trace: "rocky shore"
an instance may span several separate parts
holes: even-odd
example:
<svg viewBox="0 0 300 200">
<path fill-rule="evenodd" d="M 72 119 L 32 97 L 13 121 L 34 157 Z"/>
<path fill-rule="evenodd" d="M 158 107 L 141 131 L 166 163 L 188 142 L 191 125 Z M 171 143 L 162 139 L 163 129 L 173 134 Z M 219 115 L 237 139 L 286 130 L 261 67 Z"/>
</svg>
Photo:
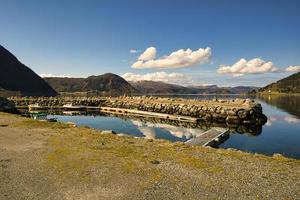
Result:
<svg viewBox="0 0 300 200">
<path fill-rule="evenodd" d="M 289 159 L 277 154 L 272 157 L 242 152 L 234 150 L 229 150 L 189 146 L 179 142 L 172 143 L 164 140 L 139 139 L 125 136 L 121 137 L 107 132 L 83 127 L 75 127 L 67 124 L 44 122 L 0 112 L 0 199 L 107 199 L 111 200 L 118 199 L 243 199 L 299 199 L 300 173 L 299 160 Z"/>
<path fill-rule="evenodd" d="M 15 107 L 14 103 L 13 102 L 8 100 L 5 98 L 0 97 L 0 111 L 10 111 L 14 109 Z"/>
<path fill-rule="evenodd" d="M 9 99 L 18 107 L 22 107 L 37 103 L 41 106 L 46 106 L 50 108 L 57 108 L 67 104 L 86 106 L 107 107 L 131 109 L 175 115 L 188 116 L 197 118 L 201 121 L 234 124 L 256 124 L 261 125 L 266 122 L 266 117 L 263 113 L 261 105 L 254 101 L 249 99 L 221 100 L 217 99 L 211 100 L 192 100 L 177 98 L 169 98 L 147 97 L 143 96 L 131 97 L 122 96 L 122 97 L 100 97 L 81 98 L 59 97 L 52 97 L 48 98 L 44 97 L 39 98 L 27 97 L 13 97 Z"/>
</svg>

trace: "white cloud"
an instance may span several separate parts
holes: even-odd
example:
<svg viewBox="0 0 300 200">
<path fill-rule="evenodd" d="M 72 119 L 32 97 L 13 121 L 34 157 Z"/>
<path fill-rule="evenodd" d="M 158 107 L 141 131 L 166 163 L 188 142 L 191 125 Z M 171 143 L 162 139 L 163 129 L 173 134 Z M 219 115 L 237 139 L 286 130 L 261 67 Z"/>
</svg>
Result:
<svg viewBox="0 0 300 200">
<path fill-rule="evenodd" d="M 288 116 L 272 116 L 268 117 L 268 120 L 266 124 L 267 126 L 271 126 L 274 122 L 279 121 L 285 121 L 291 124 L 298 123 L 300 122 L 300 118 L 299 120 L 297 117 L 290 115 Z"/>
<path fill-rule="evenodd" d="M 183 138 L 188 139 L 197 137 L 203 134 L 204 130 L 198 129 L 193 129 L 181 127 L 177 127 L 172 125 L 167 124 L 155 123 L 155 124 L 150 122 L 142 123 L 138 121 L 134 120 L 131 120 L 132 123 L 137 126 L 140 131 L 147 137 L 145 138 L 150 138 L 155 139 L 156 137 L 156 133 L 154 128 L 157 128 L 164 129 L 170 133 L 171 134 L 179 138 Z"/>
<path fill-rule="evenodd" d="M 156 55 L 156 48 L 154 47 L 149 47 L 139 56 L 136 62 L 132 64 L 132 68 L 140 68 L 138 69 L 147 68 L 181 68 L 188 67 L 199 64 L 205 64 L 210 62 L 212 51 L 211 53 L 211 48 L 208 47 L 204 49 L 205 48 L 199 48 L 198 50 L 194 51 L 190 49 L 180 49 L 174 52 L 167 56 L 164 56 L 158 59 L 155 59 Z"/>
<path fill-rule="evenodd" d="M 284 117 L 284 120 L 291 124 L 294 123 L 299 123 L 300 121 L 300 119 L 297 118 L 293 116 L 288 116 Z"/>
<path fill-rule="evenodd" d="M 299 72 L 300 70 L 300 66 L 290 66 L 286 68 L 285 71 L 288 72 Z"/>
<path fill-rule="evenodd" d="M 156 48 L 154 47 L 150 47 L 148 48 L 139 56 L 138 60 L 143 61 L 153 60 L 156 56 Z"/>
<path fill-rule="evenodd" d="M 140 74 L 126 73 L 122 75 L 123 78 L 128 81 L 132 81 L 135 82 L 144 80 L 151 81 L 159 81 L 168 83 L 184 85 L 193 84 L 194 82 L 193 83 L 192 77 L 182 74 L 178 73 L 174 73 L 158 72 L 154 72 L 156 73 Z"/>
<path fill-rule="evenodd" d="M 47 77 L 58 77 L 63 78 L 61 77 L 71 78 L 71 76 L 61 75 L 47 74 L 40 74 L 39 76 L 44 78 Z"/>
<path fill-rule="evenodd" d="M 220 74 L 230 74 L 234 76 L 242 76 L 246 74 L 258 74 L 270 72 L 275 72 L 278 70 L 277 69 L 271 61 L 267 62 L 259 58 L 255 58 L 251 60 L 247 61 L 247 60 L 243 58 L 234 64 L 230 66 L 222 65 L 220 65 L 220 68 L 216 71 Z"/>
<path fill-rule="evenodd" d="M 135 53 L 139 52 L 136 50 L 138 49 L 130 49 L 130 51 L 129 52 L 134 54 Z"/>
<path fill-rule="evenodd" d="M 273 123 L 277 121 L 277 118 L 273 116 L 272 116 L 270 117 L 269 117 L 267 121 L 266 126 L 272 126 Z"/>
<path fill-rule="evenodd" d="M 144 127 L 138 127 L 139 131 L 146 137 L 144 138 L 151 139 L 155 139 L 156 137 L 156 132 L 154 128 L 148 127 L 142 126 Z"/>
</svg>

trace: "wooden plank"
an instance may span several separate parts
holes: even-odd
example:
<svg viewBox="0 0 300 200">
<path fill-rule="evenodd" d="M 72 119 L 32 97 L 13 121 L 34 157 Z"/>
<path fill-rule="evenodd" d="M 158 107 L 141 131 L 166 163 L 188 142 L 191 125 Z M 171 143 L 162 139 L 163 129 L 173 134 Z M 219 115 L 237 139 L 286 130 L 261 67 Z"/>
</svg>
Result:
<svg viewBox="0 0 300 200">
<path fill-rule="evenodd" d="M 196 122 L 197 120 L 197 118 L 190 117 L 186 116 L 173 115 L 160 113 L 154 112 L 145 111 L 130 109 L 117 108 L 107 107 L 100 107 L 101 112 L 114 113 L 116 113 L 125 115 L 136 114 L 134 115 L 149 116 L 156 117 L 166 119 L 176 120 L 185 121 Z"/>
<path fill-rule="evenodd" d="M 189 145 L 206 146 L 210 146 L 216 143 L 221 142 L 221 138 L 229 134 L 229 129 L 219 128 L 212 128 L 205 132 L 201 135 L 199 137 L 193 138 L 185 142 L 185 143 Z"/>
</svg>

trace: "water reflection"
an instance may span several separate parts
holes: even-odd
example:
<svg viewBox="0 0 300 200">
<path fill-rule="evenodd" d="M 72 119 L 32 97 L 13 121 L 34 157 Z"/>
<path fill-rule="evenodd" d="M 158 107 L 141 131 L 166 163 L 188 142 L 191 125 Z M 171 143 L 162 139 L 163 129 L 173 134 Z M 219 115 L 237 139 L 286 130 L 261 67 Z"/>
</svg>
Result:
<svg viewBox="0 0 300 200">
<path fill-rule="evenodd" d="M 272 126 L 272 125 L 276 120 L 277 122 L 277 118 L 273 117 L 268 117 L 267 123 L 264 125 L 268 126 Z"/>
<path fill-rule="evenodd" d="M 298 118 L 300 118 L 300 96 L 298 95 L 261 95 L 257 98 L 259 98 L 259 100 L 266 102 L 266 103 L 276 107 L 285 111 L 294 116 Z"/>
<path fill-rule="evenodd" d="M 200 128 L 195 129 L 182 127 L 175 126 L 167 124 L 158 123 L 144 122 L 136 120 L 131 120 L 132 123 L 138 127 L 138 128 L 146 137 L 147 138 L 155 139 L 156 137 L 155 138 L 156 135 L 155 128 L 163 129 L 176 137 L 181 139 L 186 140 L 200 136 L 202 133 L 206 131 L 207 130 L 199 129 Z"/>
<path fill-rule="evenodd" d="M 154 138 L 156 134 L 157 129 L 163 129 L 165 132 L 183 140 L 188 139 L 199 136 L 205 131 L 209 129 L 214 127 L 227 128 L 233 133 L 246 134 L 246 135 L 257 136 L 261 134 L 262 130 L 262 125 L 232 124 L 209 122 L 200 122 L 196 123 L 194 122 L 182 121 L 167 119 L 152 117 L 144 117 L 133 115 L 125 115 L 117 113 L 86 112 L 84 111 L 66 111 L 52 110 L 48 110 L 48 118 L 60 118 L 72 120 L 72 118 L 68 118 L 65 116 L 83 116 L 106 117 L 116 117 L 120 119 L 127 120 L 137 127 L 145 136 Z M 23 115 L 35 118 L 34 116 L 45 115 L 47 116 L 44 111 L 39 113 L 35 112 L 30 112 L 26 110 L 22 110 Z M 92 124 L 94 119 L 90 117 L 91 122 L 88 123 Z M 126 131 L 126 127 L 123 127 Z"/>
<path fill-rule="evenodd" d="M 233 148 L 246 151 L 271 155 L 275 153 L 279 153 L 286 156 L 300 159 L 300 150 L 299 146 L 300 142 L 300 96 L 279 96 L 272 95 L 268 96 L 260 96 L 257 100 L 261 102 L 264 114 L 269 118 L 265 126 L 247 126 L 235 125 L 229 126 L 225 123 L 199 123 L 183 122 L 166 119 L 162 119 L 147 117 L 117 115 L 95 112 L 91 113 L 81 112 L 56 112 L 50 111 L 48 117 L 57 117 L 59 121 L 71 121 L 79 125 L 85 125 L 93 128 L 114 130 L 116 132 L 128 134 L 138 137 L 143 137 L 151 139 L 166 139 L 172 141 L 184 141 L 198 136 L 212 127 L 227 127 L 231 130 L 230 138 L 219 146 L 223 148 Z M 179 96 L 185 98 L 191 98 L 198 99 L 208 98 L 203 96 Z M 208 96 L 211 98 L 236 98 L 239 96 L 233 96 L 229 97 L 223 96 Z M 247 137 L 249 136 L 256 136 L 254 137 Z"/>
<path fill-rule="evenodd" d="M 201 135 L 206 131 L 211 128 L 211 124 L 202 124 L 190 122 L 187 122 L 149 117 L 132 116 L 128 115 L 124 116 L 119 114 L 111 114 L 96 112 L 91 113 L 89 112 L 78 112 L 74 111 L 70 112 L 60 111 L 52 111 L 50 109 L 48 113 L 42 112 L 39 113 L 37 112 L 24 111 L 23 114 L 36 119 L 45 119 L 46 115 L 48 119 L 52 118 L 56 118 L 60 121 L 64 121 L 65 122 L 70 121 L 75 123 L 79 125 L 84 125 L 89 126 L 93 128 L 106 129 L 110 129 L 116 132 L 124 134 L 131 135 L 139 137 L 144 137 L 148 139 L 166 139 L 172 141 L 181 141 L 183 142 L 193 138 L 199 137 Z M 43 118 L 37 118 L 34 116 L 43 116 Z M 222 124 L 222 126 L 226 126 L 226 124 Z"/>
<path fill-rule="evenodd" d="M 269 116 L 267 121 L 266 126 L 271 126 L 275 123 L 279 121 L 284 121 L 290 124 L 296 124 L 300 122 L 300 118 L 299 120 L 296 116 L 288 115 L 289 116 L 276 115 L 272 115 L 274 116 Z"/>
<path fill-rule="evenodd" d="M 288 116 L 283 119 L 289 123 L 293 124 L 294 123 L 299 123 L 300 121 L 299 119 L 294 116 Z"/>
<path fill-rule="evenodd" d="M 218 123 L 214 122 L 198 122 L 198 123 L 183 121 L 173 120 L 160 118 L 150 117 L 143 117 L 132 115 L 127 115 L 125 116 L 121 114 L 115 113 L 114 114 L 102 113 L 102 115 L 108 116 L 112 116 L 124 119 L 129 119 L 137 121 L 141 121 L 141 123 L 148 124 L 152 124 L 152 127 L 161 128 L 167 128 L 171 129 L 171 127 L 176 127 L 179 131 L 180 127 L 185 129 L 181 131 L 184 131 L 188 133 L 182 135 L 196 135 L 200 133 L 201 134 L 200 130 L 204 130 L 205 131 L 211 128 L 216 127 L 225 128 L 229 129 L 232 133 L 244 134 L 252 136 L 257 136 L 261 134 L 262 130 L 262 125 L 259 125 L 235 124 Z M 174 134 L 177 131 L 173 130 Z"/>
</svg>

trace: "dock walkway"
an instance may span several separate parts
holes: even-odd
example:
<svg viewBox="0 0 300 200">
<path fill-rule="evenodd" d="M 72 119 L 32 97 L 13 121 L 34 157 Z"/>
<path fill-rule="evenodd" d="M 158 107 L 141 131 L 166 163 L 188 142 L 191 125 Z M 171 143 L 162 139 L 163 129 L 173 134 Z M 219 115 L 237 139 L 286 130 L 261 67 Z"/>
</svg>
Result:
<svg viewBox="0 0 300 200">
<path fill-rule="evenodd" d="M 137 115 L 142 116 L 155 117 L 165 119 L 175 120 L 182 121 L 197 122 L 197 118 L 185 116 L 173 115 L 161 113 L 145 111 L 138 110 L 132 109 L 117 108 L 107 107 L 101 107 L 100 110 L 102 112 L 113 113 L 117 113 L 125 115 Z"/>
<path fill-rule="evenodd" d="M 189 145 L 206 146 L 216 146 L 221 143 L 229 137 L 229 129 L 219 128 L 215 128 L 212 128 L 205 132 L 201 135 L 199 137 L 193 138 L 185 142 L 185 143 Z"/>
</svg>

